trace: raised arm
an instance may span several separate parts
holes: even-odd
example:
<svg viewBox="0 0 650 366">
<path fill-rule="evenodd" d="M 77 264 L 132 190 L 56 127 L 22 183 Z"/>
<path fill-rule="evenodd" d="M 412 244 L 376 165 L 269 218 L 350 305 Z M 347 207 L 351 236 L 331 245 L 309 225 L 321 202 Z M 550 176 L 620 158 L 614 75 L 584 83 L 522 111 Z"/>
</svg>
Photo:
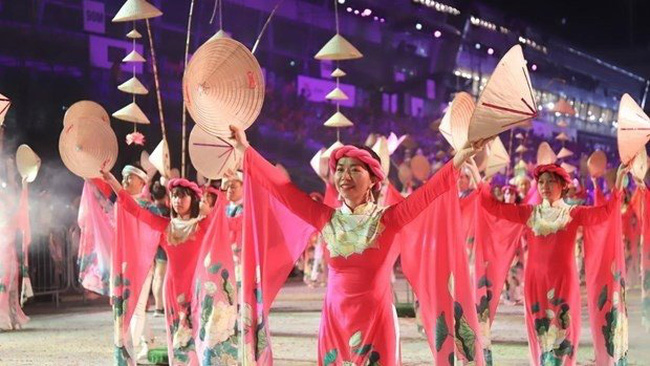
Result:
<svg viewBox="0 0 650 366">
<path fill-rule="evenodd" d="M 480 194 L 480 200 L 482 207 L 486 209 L 491 214 L 495 216 L 515 223 L 524 224 L 526 223 L 530 216 L 532 211 L 532 206 L 528 205 L 507 204 L 499 201 L 491 194 L 489 184 L 483 183 L 479 186 Z"/>
<path fill-rule="evenodd" d="M 124 209 L 138 219 L 157 231 L 163 232 L 167 227 L 169 223 L 169 219 L 161 216 L 156 215 L 144 208 L 140 207 L 136 201 L 124 190 L 120 189 L 117 193 L 118 199 L 118 209 Z"/>
<path fill-rule="evenodd" d="M 572 218 L 580 225 L 587 226 L 600 224 L 606 221 L 615 210 L 620 210 L 621 202 L 622 190 L 616 189 L 612 191 L 610 199 L 604 204 L 592 207 L 588 206 L 581 206 L 574 208 L 571 212 Z"/>
</svg>

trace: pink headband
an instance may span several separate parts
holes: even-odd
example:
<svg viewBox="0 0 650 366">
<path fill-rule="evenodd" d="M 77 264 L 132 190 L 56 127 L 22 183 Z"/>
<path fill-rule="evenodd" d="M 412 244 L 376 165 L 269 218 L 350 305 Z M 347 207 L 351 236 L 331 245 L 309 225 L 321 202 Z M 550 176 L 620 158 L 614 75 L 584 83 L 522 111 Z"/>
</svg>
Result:
<svg viewBox="0 0 650 366">
<path fill-rule="evenodd" d="M 366 164 L 369 168 L 371 173 L 382 181 L 385 179 L 385 174 L 381 167 L 381 163 L 377 160 L 367 151 L 351 145 L 345 145 L 333 151 L 330 156 L 329 163 L 330 173 L 333 175 L 336 169 L 336 165 L 339 159 L 345 157 L 355 158 Z"/>
<path fill-rule="evenodd" d="M 188 180 L 184 178 L 175 178 L 170 180 L 167 186 L 167 189 L 171 192 L 173 188 L 178 187 L 182 187 L 190 189 L 195 195 L 198 199 L 200 199 L 202 195 L 202 191 L 201 190 L 195 182 L 191 182 Z"/>
<path fill-rule="evenodd" d="M 553 173 L 560 177 L 567 185 L 571 184 L 571 179 L 569 175 L 564 168 L 556 164 L 548 164 L 544 165 L 540 165 L 535 168 L 534 172 L 534 176 L 537 181 L 541 175 L 546 172 Z"/>
<path fill-rule="evenodd" d="M 208 185 L 206 186 L 204 186 L 203 191 L 207 193 L 213 194 L 218 196 L 220 192 L 219 189 L 216 188 L 212 186 Z"/>
</svg>

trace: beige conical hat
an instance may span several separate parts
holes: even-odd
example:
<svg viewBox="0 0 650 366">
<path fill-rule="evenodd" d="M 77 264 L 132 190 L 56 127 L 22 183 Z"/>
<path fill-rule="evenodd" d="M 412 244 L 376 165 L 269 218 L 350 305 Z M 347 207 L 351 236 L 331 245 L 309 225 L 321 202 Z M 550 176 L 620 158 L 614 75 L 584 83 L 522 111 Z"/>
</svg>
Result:
<svg viewBox="0 0 650 366">
<path fill-rule="evenodd" d="M 561 141 L 569 141 L 570 139 L 568 135 L 564 132 L 560 132 L 555 138 L 556 140 Z"/>
<path fill-rule="evenodd" d="M 572 174 L 576 169 L 576 167 L 570 164 L 566 163 L 562 162 L 564 163 L 561 163 L 561 167 L 569 174 Z"/>
<path fill-rule="evenodd" d="M 142 63 L 146 62 L 146 59 L 135 50 L 132 50 L 128 55 L 123 58 L 122 62 L 129 63 Z"/>
<path fill-rule="evenodd" d="M 523 140 L 524 139 L 524 135 L 521 133 L 517 133 L 515 136 L 516 140 L 517 139 Z"/>
<path fill-rule="evenodd" d="M 331 145 L 322 155 L 322 158 L 327 159 L 329 159 L 332 152 L 341 147 L 344 146 L 340 141 L 337 141 Z"/>
<path fill-rule="evenodd" d="M 146 87 L 135 77 L 130 78 L 130 79 L 118 86 L 118 89 L 123 92 L 131 94 L 145 95 L 149 93 Z"/>
<path fill-rule="evenodd" d="M 523 153 L 527 151 L 528 149 L 523 145 L 518 145 L 515 151 L 517 153 Z"/>
<path fill-rule="evenodd" d="M 407 184 L 408 182 L 412 181 L 413 177 L 413 173 L 408 163 L 403 162 L 399 167 L 398 170 L 398 178 L 403 185 Z"/>
<path fill-rule="evenodd" d="M 110 171 L 117 160 L 118 152 L 118 144 L 115 134 L 109 125 L 99 118 L 95 117 L 87 117 L 69 121 L 60 135 L 59 144 L 59 150 L 62 161 L 71 172 L 85 179 L 101 177 L 100 170 Z"/>
<path fill-rule="evenodd" d="M 605 173 L 607 164 L 607 158 L 606 154 L 602 151 L 596 149 L 590 156 L 587 162 L 589 173 L 592 177 L 597 178 L 601 177 Z"/>
<path fill-rule="evenodd" d="M 197 171 L 196 176 L 196 182 L 201 188 L 201 186 L 205 186 L 208 182 L 208 181 L 201 173 Z"/>
<path fill-rule="evenodd" d="M 557 156 L 554 152 L 550 145 L 546 142 L 542 142 L 539 146 L 537 152 L 537 165 L 541 165 L 552 164 L 557 161 Z"/>
<path fill-rule="evenodd" d="M 403 135 L 398 138 L 396 134 L 392 131 L 387 139 L 389 154 L 392 155 L 402 143 L 406 138 L 409 135 Z"/>
<path fill-rule="evenodd" d="M 347 75 L 344 71 L 339 68 L 337 68 L 331 73 L 331 77 L 338 78 L 344 77 Z"/>
<path fill-rule="evenodd" d="M 131 21 L 154 18 L 162 15 L 162 12 L 155 7 L 144 0 L 127 0 L 122 6 L 112 20 L 112 22 L 124 22 Z"/>
<path fill-rule="evenodd" d="M 629 94 L 624 94 L 621 99 L 618 112 L 618 132 L 617 136 L 619 153 L 620 159 L 623 164 L 628 164 L 646 144 L 650 138 L 650 118 L 645 114 L 643 110 L 634 100 Z"/>
<path fill-rule="evenodd" d="M 24 180 L 29 183 L 33 182 L 36 178 L 41 165 L 41 160 L 37 154 L 26 144 L 23 144 L 18 147 L 16 154 L 16 159 L 17 169 L 19 173 Z"/>
<path fill-rule="evenodd" d="M 142 151 L 140 157 L 140 164 L 147 174 L 148 175 L 150 181 L 157 171 L 157 168 L 151 163 L 149 159 L 150 157 L 149 153 L 146 151 Z"/>
<path fill-rule="evenodd" d="M 558 102 L 554 104 L 553 112 L 559 113 L 571 116 L 574 116 L 576 113 L 575 109 L 563 98 L 562 98 L 558 100 Z"/>
<path fill-rule="evenodd" d="M 570 150 L 564 147 L 563 146 L 557 155 L 558 160 L 559 159 L 561 159 L 574 155 L 574 153 Z"/>
<path fill-rule="evenodd" d="M 637 180 L 642 181 L 645 179 L 646 174 L 648 170 L 648 156 L 644 147 L 634 158 L 631 163 L 631 167 L 630 172 Z"/>
<path fill-rule="evenodd" d="M 310 165 L 316 174 L 320 177 L 324 179 L 328 176 L 328 163 L 327 159 L 323 158 L 323 154 L 327 149 L 323 147 L 314 155 L 310 161 Z"/>
<path fill-rule="evenodd" d="M 350 127 L 354 125 L 348 118 L 344 116 L 341 112 L 337 111 L 334 115 L 329 118 L 324 124 L 324 126 L 329 127 Z"/>
<path fill-rule="evenodd" d="M 329 100 L 347 100 L 349 99 L 347 95 L 338 87 L 337 87 L 329 93 L 327 94 L 325 98 Z"/>
<path fill-rule="evenodd" d="M 113 113 L 112 116 L 118 119 L 129 122 L 140 124 L 150 124 L 150 121 L 136 103 L 133 102 L 121 109 Z"/>
<path fill-rule="evenodd" d="M 488 149 L 482 149 L 475 155 L 474 155 L 473 159 L 479 171 L 481 172 L 485 171 L 486 167 L 487 167 Z"/>
<path fill-rule="evenodd" d="M 190 134 L 189 143 L 189 153 L 192 164 L 197 171 L 207 178 L 212 179 L 220 179 L 229 171 L 237 171 L 241 166 L 243 160 L 243 156 L 240 151 L 236 149 L 237 144 L 234 139 L 214 136 L 206 132 L 200 126 L 195 125 Z"/>
<path fill-rule="evenodd" d="M 428 179 L 431 171 L 431 166 L 427 158 L 422 155 L 417 155 L 412 157 L 410 161 L 410 165 L 413 175 L 416 178 L 421 181 L 424 181 Z"/>
<path fill-rule="evenodd" d="M 495 69 L 480 96 L 470 122 L 469 131 L 469 139 L 473 141 L 497 135 L 502 132 L 517 126 L 529 123 L 538 114 L 538 110 L 522 50 L 521 45 L 515 45 L 502 58 Z"/>
<path fill-rule="evenodd" d="M 232 38 L 229 34 L 222 29 L 221 29 L 215 33 L 206 43 L 217 39 L 224 38 Z"/>
<path fill-rule="evenodd" d="M 363 56 L 352 44 L 339 34 L 337 34 L 327 42 L 315 56 L 315 59 L 320 60 L 345 60 L 362 58 Z"/>
<path fill-rule="evenodd" d="M 205 43 L 195 52 L 187 67 L 183 80 L 183 94 L 188 110 L 194 121 L 208 133 L 217 136 L 231 136 L 230 125 L 236 125 L 243 129 L 250 127 L 256 120 L 260 112 L 264 101 L 265 89 L 262 70 L 257 60 L 245 46 L 234 39 L 222 37 Z"/>
<path fill-rule="evenodd" d="M 170 178 L 171 170 L 171 164 L 170 153 L 167 141 L 163 138 L 154 150 L 149 157 L 149 161 L 158 171 L 162 177 L 166 178 Z"/>
<path fill-rule="evenodd" d="M 485 173 L 486 177 L 490 177 L 496 174 L 502 170 L 507 167 L 510 162 L 510 157 L 507 151 L 500 138 L 497 136 L 495 140 L 491 142 L 488 148 L 487 164 L 485 169 Z"/>
<path fill-rule="evenodd" d="M 138 39 L 142 38 L 142 35 L 135 29 L 134 29 L 127 33 L 126 37 L 130 39 Z"/>
<path fill-rule="evenodd" d="M 1 127 L 4 123 L 5 118 L 9 108 L 11 104 L 11 101 L 5 96 L 1 94 L 0 95 L 0 125 Z"/>
<path fill-rule="evenodd" d="M 110 125 L 110 118 L 106 110 L 99 104 L 95 102 L 87 100 L 83 100 L 75 103 L 69 107 L 64 115 L 63 123 L 65 127 L 70 121 L 72 121 L 81 118 L 95 117 L 100 119 L 106 123 Z"/>
<path fill-rule="evenodd" d="M 377 140 L 371 149 L 380 157 L 381 166 L 383 171 L 386 176 L 388 176 L 390 169 L 390 155 L 387 138 L 383 136 L 379 136 Z"/>
<path fill-rule="evenodd" d="M 568 127 L 568 123 L 564 120 L 560 120 L 557 124 L 557 126 L 561 127 L 562 128 Z"/>
<path fill-rule="evenodd" d="M 475 104 L 472 96 L 464 92 L 457 93 L 442 119 L 440 127 L 441 132 L 443 128 L 451 132 L 451 141 L 448 141 L 455 151 L 459 151 L 465 144 L 467 140 L 469 125 L 472 114 L 475 108 Z M 446 131 L 443 136 L 447 133 Z"/>
<path fill-rule="evenodd" d="M 378 135 L 374 133 L 370 133 L 365 141 L 364 145 L 372 148 L 376 142 L 378 137 Z"/>
</svg>

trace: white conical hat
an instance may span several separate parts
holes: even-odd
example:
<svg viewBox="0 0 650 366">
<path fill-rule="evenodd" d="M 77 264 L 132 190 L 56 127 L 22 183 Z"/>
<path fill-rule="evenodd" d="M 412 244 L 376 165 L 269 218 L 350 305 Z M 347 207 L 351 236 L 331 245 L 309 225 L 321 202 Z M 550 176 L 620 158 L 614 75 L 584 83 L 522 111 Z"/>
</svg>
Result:
<svg viewBox="0 0 650 366">
<path fill-rule="evenodd" d="M 475 104 L 472 96 L 464 92 L 457 93 L 447 111 L 443 117 L 440 125 L 440 129 L 446 139 L 449 137 L 452 140 L 447 140 L 454 149 L 454 150 L 459 151 L 465 144 L 467 140 L 469 125 L 472 114 L 475 108 Z"/>
<path fill-rule="evenodd" d="M 557 157 L 550 145 L 546 142 L 542 142 L 539 146 L 537 152 L 537 165 L 544 165 L 556 163 Z"/>
<path fill-rule="evenodd" d="M 607 165 L 607 157 L 605 153 L 600 150 L 595 150 L 590 156 L 587 162 L 589 173 L 592 177 L 597 178 L 601 177 L 605 173 Z"/>
<path fill-rule="evenodd" d="M 521 45 L 515 45 L 501 59 L 491 76 L 479 98 L 469 126 L 469 139 L 473 141 L 494 136 L 511 128 L 528 123 L 537 116 L 538 110 L 522 50 Z"/>
<path fill-rule="evenodd" d="M 347 100 L 349 99 L 347 95 L 338 87 L 336 87 L 336 88 L 326 95 L 325 98 L 329 100 Z"/>
<path fill-rule="evenodd" d="M 195 52 L 187 67 L 183 80 L 183 94 L 189 113 L 197 124 L 210 134 L 217 136 L 231 136 L 230 125 L 236 125 L 245 130 L 254 123 L 262 108 L 265 92 L 262 70 L 257 60 L 247 48 L 239 42 L 230 38 L 223 37 L 205 43 Z"/>
<path fill-rule="evenodd" d="M 95 102 L 87 100 L 83 100 L 75 103 L 68 108 L 64 116 L 63 123 L 65 127 L 69 122 L 82 118 L 94 117 L 100 119 L 106 123 L 110 125 L 110 118 L 106 110 L 99 104 Z"/>
<path fill-rule="evenodd" d="M 62 161 L 71 172 L 85 179 L 101 177 L 100 170 L 110 171 L 117 160 L 118 152 L 118 144 L 115 134 L 109 125 L 99 118 L 93 117 L 88 117 L 71 121 L 65 126 L 60 136 L 59 143 L 59 150 Z"/>
<path fill-rule="evenodd" d="M 207 42 L 222 38 L 231 38 L 231 36 L 226 32 L 222 29 L 221 29 L 215 33 Z"/>
<path fill-rule="evenodd" d="M 561 141 L 566 141 L 570 140 L 569 136 L 564 132 L 560 132 L 555 138 L 556 140 Z"/>
<path fill-rule="evenodd" d="M 324 179 L 328 176 L 328 163 L 327 159 L 323 158 L 323 154 L 327 149 L 323 147 L 319 150 L 317 152 L 310 161 L 310 165 L 316 174 L 320 177 Z"/>
<path fill-rule="evenodd" d="M 503 168 L 507 167 L 510 162 L 510 157 L 507 151 L 500 138 L 497 136 L 495 140 L 490 143 L 488 148 L 487 163 L 485 170 L 486 177 L 490 177 L 500 172 Z"/>
<path fill-rule="evenodd" d="M 562 162 L 564 163 L 561 163 L 561 167 L 569 174 L 572 174 L 576 169 L 576 167 L 570 164 L 566 163 Z"/>
<path fill-rule="evenodd" d="M 112 22 L 124 22 L 131 21 L 154 18 L 162 15 L 162 12 L 155 7 L 144 0 L 127 0 L 119 10 L 115 16 L 112 20 Z"/>
<path fill-rule="evenodd" d="M 516 149 L 515 150 L 516 153 L 523 153 L 527 151 L 528 149 L 523 145 L 518 145 Z"/>
<path fill-rule="evenodd" d="M 329 127 L 350 127 L 354 125 L 352 122 L 339 111 L 337 111 L 334 115 L 329 118 L 324 124 L 324 126 Z"/>
<path fill-rule="evenodd" d="M 557 155 L 558 160 L 559 159 L 561 159 L 574 155 L 574 153 L 570 150 L 564 147 L 563 146 Z"/>
<path fill-rule="evenodd" d="M 41 160 L 37 154 L 26 144 L 23 144 L 18 147 L 16 154 L 16 159 L 17 169 L 19 173 L 24 180 L 29 183 L 33 182 L 37 176 L 39 170 L 41 165 Z"/>
<path fill-rule="evenodd" d="M 130 39 L 138 39 L 142 38 L 142 35 L 135 29 L 134 29 L 127 33 L 126 37 Z"/>
<path fill-rule="evenodd" d="M 230 138 L 214 136 L 206 132 L 200 126 L 195 125 L 190 134 L 189 143 L 189 153 L 192 164 L 197 171 L 207 178 L 212 179 L 221 179 L 229 170 L 235 172 L 240 168 L 243 160 L 243 156 L 240 151 L 236 149 L 237 142 Z"/>
<path fill-rule="evenodd" d="M 135 77 L 130 78 L 130 79 L 118 86 L 118 89 L 123 92 L 131 94 L 145 95 L 149 93 L 146 87 Z"/>
<path fill-rule="evenodd" d="M 388 176 L 390 169 L 390 155 L 387 138 L 384 136 L 379 136 L 377 140 L 371 149 L 380 157 L 381 166 L 383 171 L 386 176 Z"/>
<path fill-rule="evenodd" d="M 621 99 L 618 112 L 618 132 L 617 136 L 620 159 L 623 164 L 628 164 L 646 144 L 650 138 L 650 118 L 645 114 L 643 110 L 633 99 L 629 94 L 624 94 Z"/>
<path fill-rule="evenodd" d="M 431 166 L 427 158 L 422 155 L 417 155 L 412 157 L 410 161 L 410 166 L 413 174 L 419 181 L 424 181 L 428 179 L 431 171 Z"/>
<path fill-rule="evenodd" d="M 133 102 L 121 109 L 113 113 L 112 116 L 118 119 L 129 122 L 141 124 L 150 124 L 150 121 L 136 103 Z"/>
<path fill-rule="evenodd" d="M 520 139 L 524 139 L 524 135 L 521 133 L 517 133 L 515 136 L 515 138 Z"/>
<path fill-rule="evenodd" d="M 0 125 L 1 127 L 4 123 L 5 118 L 9 108 L 11 104 L 11 101 L 5 96 L 1 94 L 0 95 Z"/>
<path fill-rule="evenodd" d="M 555 104 L 553 110 L 553 112 L 555 112 L 568 115 L 573 117 L 576 113 L 575 109 L 563 98 L 561 98 Z"/>
<path fill-rule="evenodd" d="M 396 134 L 392 131 L 387 139 L 389 154 L 392 155 L 402 143 L 406 138 L 409 135 L 403 135 L 398 138 Z"/>
<path fill-rule="evenodd" d="M 135 63 L 141 63 L 146 62 L 146 59 L 135 50 L 132 50 L 128 55 L 123 58 L 122 62 L 128 63 L 126 62 Z"/>
<path fill-rule="evenodd" d="M 412 181 L 413 177 L 413 173 L 408 163 L 403 162 L 399 167 L 398 170 L 398 178 L 403 185 L 407 184 L 408 182 Z"/>
<path fill-rule="evenodd" d="M 149 157 L 149 162 L 157 169 L 161 176 L 166 178 L 170 178 L 171 168 L 171 164 L 170 153 L 168 145 L 166 139 L 163 138 L 154 150 Z"/>
<path fill-rule="evenodd" d="M 148 152 L 143 150 L 141 153 L 140 158 L 140 164 L 147 174 L 147 175 L 150 181 L 153 176 L 154 176 L 157 171 L 157 169 L 149 160 L 150 156 Z"/>
<path fill-rule="evenodd" d="M 341 147 L 344 146 L 340 141 L 337 141 L 331 145 L 322 155 L 322 158 L 327 159 L 329 159 L 332 152 Z"/>
<path fill-rule="evenodd" d="M 337 68 L 331 73 L 331 77 L 338 78 L 343 77 L 347 75 L 344 71 L 339 68 Z"/>
<path fill-rule="evenodd" d="M 339 34 L 337 34 L 327 42 L 315 56 L 315 59 L 320 60 L 342 60 L 357 59 L 363 57 L 363 56 L 352 44 Z"/>
<path fill-rule="evenodd" d="M 364 143 L 365 146 L 372 148 L 376 142 L 378 137 L 378 134 L 372 133 L 370 133 Z"/>
<path fill-rule="evenodd" d="M 473 158 L 474 161 L 479 171 L 481 172 L 485 171 L 486 167 L 487 167 L 488 149 L 482 149 L 476 153 Z"/>
<path fill-rule="evenodd" d="M 642 181 L 644 180 L 648 169 L 648 156 L 646 152 L 645 147 L 636 155 L 631 164 L 630 172 L 637 180 Z"/>
</svg>

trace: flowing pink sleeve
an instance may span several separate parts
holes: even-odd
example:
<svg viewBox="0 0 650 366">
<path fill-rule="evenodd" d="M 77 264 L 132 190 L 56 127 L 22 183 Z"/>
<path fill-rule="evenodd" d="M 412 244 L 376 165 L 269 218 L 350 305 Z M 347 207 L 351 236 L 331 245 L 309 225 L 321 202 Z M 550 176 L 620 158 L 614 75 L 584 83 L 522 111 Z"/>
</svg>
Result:
<svg viewBox="0 0 650 366">
<path fill-rule="evenodd" d="M 162 232 L 166 229 L 169 223 L 169 219 L 161 216 L 156 215 L 146 209 L 141 207 L 125 190 L 120 190 L 118 193 L 118 202 L 127 212 L 148 225 L 153 229 Z"/>
<path fill-rule="evenodd" d="M 528 205 L 505 204 L 493 197 L 487 184 L 480 184 L 480 199 L 482 207 L 490 213 L 498 218 L 504 219 L 516 223 L 525 224 L 529 218 L 532 211 L 532 206 Z"/>
<path fill-rule="evenodd" d="M 21 302 L 21 306 L 29 298 L 33 296 L 33 291 L 31 281 L 29 275 L 29 264 L 28 260 L 29 256 L 29 249 L 31 242 L 31 229 L 29 211 L 29 197 L 28 186 L 24 185 L 22 190 L 19 203 L 18 214 L 18 226 L 22 234 L 22 262 L 21 269 L 22 277 Z"/>
<path fill-rule="evenodd" d="M 580 225 L 586 226 L 597 225 L 607 221 L 614 211 L 620 211 L 621 202 L 620 201 L 622 193 L 620 190 L 614 190 L 608 202 L 602 205 L 594 207 L 584 206 L 578 206 L 571 211 L 571 215 L 576 222 Z"/>
<path fill-rule="evenodd" d="M 436 198 L 445 193 L 455 186 L 459 171 L 454 167 L 451 161 L 450 161 L 441 169 L 425 184 L 404 200 L 388 208 L 382 218 L 384 224 L 389 223 L 394 226 L 400 228 L 406 225 L 410 222 L 428 207 Z"/>
<path fill-rule="evenodd" d="M 597 206 L 598 206 L 602 205 L 606 203 L 606 198 L 601 189 L 596 185 L 594 188 L 594 205 Z"/>
</svg>

